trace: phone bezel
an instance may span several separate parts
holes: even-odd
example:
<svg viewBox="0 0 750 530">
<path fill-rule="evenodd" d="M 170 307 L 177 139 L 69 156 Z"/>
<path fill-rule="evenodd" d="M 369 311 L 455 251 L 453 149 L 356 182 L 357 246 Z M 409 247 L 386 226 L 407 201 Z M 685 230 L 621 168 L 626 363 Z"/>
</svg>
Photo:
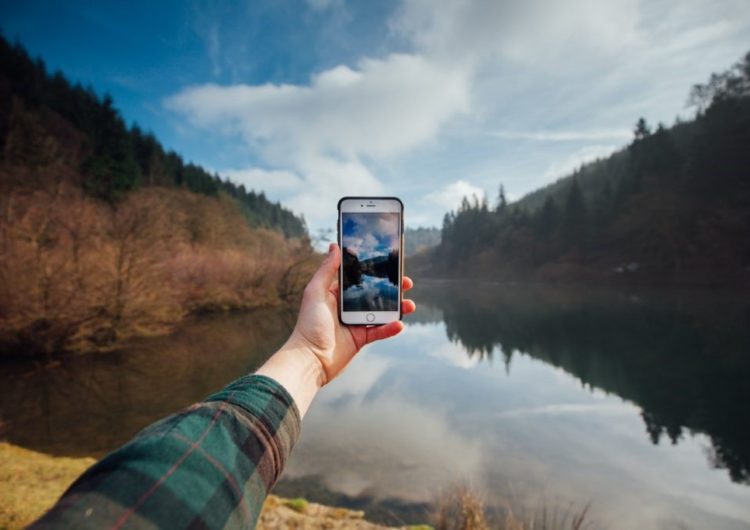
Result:
<svg viewBox="0 0 750 530">
<path fill-rule="evenodd" d="M 338 313 L 340 323 L 347 325 L 362 325 L 366 326 L 381 325 L 402 319 L 403 283 L 404 261 L 403 251 L 404 245 L 404 204 L 398 197 L 378 196 L 348 196 L 340 199 L 337 206 L 338 211 L 337 232 L 337 238 L 339 246 L 343 252 L 342 237 L 343 226 L 342 228 L 343 212 L 377 213 L 392 212 L 400 214 L 399 254 L 398 311 L 373 311 L 369 312 L 355 311 L 343 311 L 343 289 L 339 288 Z M 338 268 L 339 286 L 343 286 L 343 264 Z M 367 322 L 367 316 L 370 312 L 376 318 L 371 322 Z M 386 210 L 385 201 L 396 204 L 389 204 Z M 362 204 L 370 204 L 373 206 L 358 206 Z"/>
</svg>

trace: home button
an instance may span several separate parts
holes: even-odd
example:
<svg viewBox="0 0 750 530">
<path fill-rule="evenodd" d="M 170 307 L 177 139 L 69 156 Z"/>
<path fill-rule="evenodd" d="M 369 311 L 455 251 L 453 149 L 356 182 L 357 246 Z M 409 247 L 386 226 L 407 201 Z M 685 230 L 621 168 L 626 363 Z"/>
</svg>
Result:
<svg viewBox="0 0 750 530">
<path fill-rule="evenodd" d="M 375 319 L 375 315 L 372 313 L 367 313 L 366 318 L 367 322 L 373 322 Z"/>
</svg>

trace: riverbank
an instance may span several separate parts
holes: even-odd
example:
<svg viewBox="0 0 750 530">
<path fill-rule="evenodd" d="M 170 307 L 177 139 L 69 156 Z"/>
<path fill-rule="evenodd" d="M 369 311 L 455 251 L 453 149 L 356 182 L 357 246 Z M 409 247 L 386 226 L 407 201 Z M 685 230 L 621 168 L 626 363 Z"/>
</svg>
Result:
<svg viewBox="0 0 750 530">
<path fill-rule="evenodd" d="M 147 188 L 131 192 L 113 207 L 87 196 L 76 186 L 61 184 L 53 192 L 9 189 L 0 206 L 9 212 L 0 222 L 0 248 L 4 248 L 0 266 L 0 352 L 4 355 L 48 358 L 62 354 L 111 351 L 134 337 L 167 335 L 190 316 L 273 307 L 297 307 L 304 286 L 321 259 L 305 238 L 287 238 L 280 231 L 248 226 L 242 209 L 228 196 L 205 197 L 182 189 Z"/>
<path fill-rule="evenodd" d="M 0 528 L 7 530 L 23 529 L 51 507 L 72 482 L 91 465 L 95 463 L 95 459 L 88 457 L 79 458 L 55 457 L 22 448 L 0 441 Z M 326 506 L 301 499 L 287 499 L 270 495 L 265 504 L 257 528 L 263 530 L 272 530 L 284 528 L 342 530 L 381 530 L 392 528 L 375 524 L 364 519 L 364 512 Z M 411 526 L 407 528 L 428 528 Z"/>
<path fill-rule="evenodd" d="M 95 459 L 88 457 L 79 458 L 53 457 L 6 443 L 0 441 L 0 528 L 10 530 L 24 528 L 50 508 L 70 484 L 86 469 L 94 463 Z"/>
</svg>

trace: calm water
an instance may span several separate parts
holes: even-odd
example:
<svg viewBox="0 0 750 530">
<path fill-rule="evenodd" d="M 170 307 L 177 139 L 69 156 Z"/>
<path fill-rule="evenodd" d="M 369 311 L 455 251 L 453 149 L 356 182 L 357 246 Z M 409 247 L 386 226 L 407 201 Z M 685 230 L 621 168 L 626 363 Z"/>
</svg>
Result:
<svg viewBox="0 0 750 530">
<path fill-rule="evenodd" d="M 390 521 L 422 521 L 438 491 L 460 482 L 468 483 L 491 505 L 579 507 L 590 502 L 593 522 L 607 528 L 750 528 L 750 303 L 730 294 L 589 292 L 538 288 L 424 282 L 414 296 L 420 309 L 400 338 L 366 348 L 346 373 L 323 391 L 305 420 L 302 436 L 276 492 L 367 509 L 372 517 Z M 58 455 L 100 455 L 122 443 L 146 424 L 207 394 L 258 365 L 285 337 L 294 319 L 289 313 L 262 313 L 197 321 L 171 337 L 141 341 L 116 354 L 70 358 L 55 364 L 4 363 L 0 380 L 0 434 L 14 443 Z"/>
</svg>

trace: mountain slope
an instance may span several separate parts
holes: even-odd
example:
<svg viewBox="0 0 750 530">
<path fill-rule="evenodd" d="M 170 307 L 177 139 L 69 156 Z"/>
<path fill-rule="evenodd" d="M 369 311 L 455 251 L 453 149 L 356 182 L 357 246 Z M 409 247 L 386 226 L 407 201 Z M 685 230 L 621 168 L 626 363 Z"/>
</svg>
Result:
<svg viewBox="0 0 750 530">
<path fill-rule="evenodd" d="M 75 171 L 75 182 L 93 196 L 111 202 L 121 198 L 126 192 L 148 186 L 178 187 L 209 196 L 224 192 L 237 201 L 251 226 L 271 228 L 281 231 L 288 237 L 307 237 L 304 221 L 277 203 L 268 202 L 263 192 L 255 193 L 211 174 L 199 166 L 186 162 L 175 152 L 165 150 L 152 134 L 144 132 L 136 125 L 128 128 L 108 95 L 100 97 L 90 88 L 72 84 L 59 72 L 49 76 L 41 60 L 33 61 L 20 45 L 12 45 L 0 36 L 0 148 L 5 160 L 15 160 L 27 166 L 47 163 L 56 156 L 65 156 Z"/>
<path fill-rule="evenodd" d="M 155 138 L 135 127 L 127 128 L 109 97 L 99 98 L 91 90 L 72 85 L 60 74 L 48 75 L 40 62 L 33 62 L 22 48 L 0 39 L 0 352 L 7 354 L 39 355 L 114 348 L 128 337 L 166 333 L 189 314 L 295 303 L 316 259 L 308 240 L 304 220 L 262 195 L 223 181 L 161 147 Z"/>
<path fill-rule="evenodd" d="M 643 119 L 639 120 L 632 143 L 610 157 L 586 165 L 571 175 L 528 195 L 516 203 L 491 209 L 478 201 L 465 200 L 458 211 L 445 216 L 441 245 L 432 253 L 413 264 L 424 274 L 442 276 L 477 274 L 488 278 L 573 281 L 580 280 L 633 281 L 653 283 L 732 284 L 749 282 L 750 265 L 750 67 L 750 54 L 725 73 L 713 75 L 709 84 L 694 87 L 690 98 L 699 107 L 694 120 L 652 130 Z"/>
</svg>

